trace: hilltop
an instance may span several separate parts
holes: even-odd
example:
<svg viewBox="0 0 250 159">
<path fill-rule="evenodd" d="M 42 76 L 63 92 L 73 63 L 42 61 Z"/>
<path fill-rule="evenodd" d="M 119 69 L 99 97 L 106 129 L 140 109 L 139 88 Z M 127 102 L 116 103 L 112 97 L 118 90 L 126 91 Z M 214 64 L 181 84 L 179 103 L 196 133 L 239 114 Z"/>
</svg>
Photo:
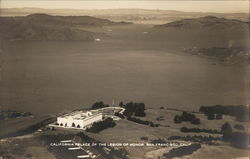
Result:
<svg viewBox="0 0 250 159">
<path fill-rule="evenodd" d="M 161 25 L 156 25 L 155 28 L 169 28 L 188 29 L 212 29 L 210 30 L 219 29 L 247 29 L 249 26 L 250 25 L 246 22 L 245 22 L 238 20 L 222 18 L 220 18 L 213 16 L 206 16 L 204 17 L 196 18 L 184 19 L 168 23 Z"/>
<path fill-rule="evenodd" d="M 118 25 L 131 24 L 124 22 L 113 22 L 109 20 L 87 16 L 53 16 L 46 14 L 32 14 L 27 16 L 13 17 L 0 17 L 0 32 L 3 39 L 12 40 L 76 40 L 93 41 L 94 37 L 97 33 L 92 32 L 84 30 L 84 28 L 89 27 L 99 27 L 113 25 Z"/>
</svg>

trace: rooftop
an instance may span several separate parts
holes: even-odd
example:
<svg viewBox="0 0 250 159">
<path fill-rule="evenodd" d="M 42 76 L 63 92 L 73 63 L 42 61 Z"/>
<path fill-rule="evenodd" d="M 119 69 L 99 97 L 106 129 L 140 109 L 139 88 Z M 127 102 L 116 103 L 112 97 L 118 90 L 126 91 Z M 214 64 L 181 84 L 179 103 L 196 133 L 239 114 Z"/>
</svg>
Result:
<svg viewBox="0 0 250 159">
<path fill-rule="evenodd" d="M 97 114 L 97 113 L 94 114 L 90 111 L 74 111 L 74 112 L 67 114 L 66 114 L 60 117 L 68 119 L 80 120 L 83 120 L 87 118 Z"/>
</svg>

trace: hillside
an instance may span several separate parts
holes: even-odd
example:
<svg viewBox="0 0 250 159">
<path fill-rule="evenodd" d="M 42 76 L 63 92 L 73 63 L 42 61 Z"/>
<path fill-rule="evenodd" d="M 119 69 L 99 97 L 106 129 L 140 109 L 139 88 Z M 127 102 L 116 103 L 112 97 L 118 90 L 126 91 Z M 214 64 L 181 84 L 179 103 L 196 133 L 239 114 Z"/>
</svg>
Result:
<svg viewBox="0 0 250 159">
<path fill-rule="evenodd" d="M 5 111 L 3 110 L 1 111 L 0 112 L 0 120 L 5 120 L 9 119 L 18 118 L 31 116 L 33 115 L 29 112 L 22 112 L 18 111 L 6 110 Z"/>
<path fill-rule="evenodd" d="M 217 59 L 221 61 L 228 61 L 232 62 L 243 63 L 244 61 L 248 61 L 249 63 L 249 55 L 247 47 L 240 47 L 224 48 L 216 47 L 202 48 L 198 48 L 194 47 L 192 48 L 184 49 L 185 52 L 200 56 L 209 57 Z"/>
<path fill-rule="evenodd" d="M 238 20 L 221 18 L 216 17 L 212 16 L 206 16 L 204 17 L 188 19 L 185 19 L 172 22 L 161 25 L 156 25 L 155 28 L 168 28 L 187 29 L 212 29 L 210 30 L 219 29 L 225 29 L 229 30 L 234 29 L 248 29 L 249 25 L 247 22 L 243 22 Z"/>
<path fill-rule="evenodd" d="M 118 25 L 129 24 L 124 22 L 114 22 L 104 19 L 97 18 L 88 16 L 53 16 L 45 14 L 33 14 L 28 16 L 18 17 L 0 17 L 0 31 L 2 39 L 11 40 L 76 40 L 93 41 L 94 37 L 97 33 L 90 32 L 85 30 L 81 27 L 99 27 L 111 25 Z"/>
<path fill-rule="evenodd" d="M 221 61 L 225 61 L 233 63 L 239 63 L 243 61 L 249 61 L 249 55 L 248 50 L 249 46 L 248 42 L 249 26 L 249 22 L 245 22 L 238 20 L 222 18 L 211 16 L 204 16 L 206 17 L 188 19 L 184 19 L 168 23 L 161 25 L 155 25 L 152 30 L 162 35 L 165 39 L 168 38 L 166 32 L 175 32 L 174 37 L 180 41 L 187 41 L 193 44 L 189 45 L 183 45 L 183 51 L 188 53 L 205 57 L 213 58 L 217 59 Z"/>
</svg>

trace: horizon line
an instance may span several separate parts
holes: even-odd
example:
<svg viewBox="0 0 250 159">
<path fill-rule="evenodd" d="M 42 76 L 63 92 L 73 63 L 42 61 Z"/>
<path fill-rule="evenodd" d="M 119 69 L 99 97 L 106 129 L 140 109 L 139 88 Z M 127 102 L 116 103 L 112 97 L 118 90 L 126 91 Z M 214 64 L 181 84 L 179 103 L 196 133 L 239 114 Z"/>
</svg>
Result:
<svg viewBox="0 0 250 159">
<path fill-rule="evenodd" d="M 155 8 L 157 9 L 140 8 L 127 8 L 123 7 L 111 8 L 98 8 L 94 9 L 94 8 L 89 9 L 85 8 L 80 9 L 80 8 L 50 8 L 33 7 L 3 7 L 0 9 L 36 9 L 53 10 L 79 10 L 77 11 L 86 10 L 90 11 L 93 10 L 116 10 L 120 9 L 124 10 L 128 9 L 129 10 L 140 10 L 157 11 L 155 10 L 162 11 L 171 11 L 176 12 L 193 13 L 209 13 L 226 14 L 248 14 L 250 13 L 249 11 L 247 12 L 222 12 L 204 11 L 206 12 L 200 11 L 190 11 L 174 10 L 163 9 L 159 9 Z"/>
</svg>

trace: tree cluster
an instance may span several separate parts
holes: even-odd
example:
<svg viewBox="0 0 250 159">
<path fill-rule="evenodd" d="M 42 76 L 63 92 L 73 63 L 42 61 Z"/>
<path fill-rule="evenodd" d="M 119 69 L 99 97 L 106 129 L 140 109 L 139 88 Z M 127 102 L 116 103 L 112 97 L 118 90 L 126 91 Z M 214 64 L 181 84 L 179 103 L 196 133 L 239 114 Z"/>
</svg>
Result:
<svg viewBox="0 0 250 159">
<path fill-rule="evenodd" d="M 123 106 L 125 109 L 125 111 L 123 113 L 125 116 L 130 117 L 133 115 L 141 117 L 144 117 L 146 115 L 145 112 L 145 104 L 143 103 L 136 103 L 130 102 L 126 104 L 125 105 L 120 103 L 122 107 Z"/>
<path fill-rule="evenodd" d="M 221 129 L 223 133 L 223 141 L 230 142 L 232 146 L 239 148 L 246 149 L 244 148 L 248 148 L 249 139 L 249 135 L 247 133 L 241 132 L 233 132 L 233 130 L 231 126 L 228 122 L 227 122 L 222 125 Z"/>
<path fill-rule="evenodd" d="M 242 125 L 237 124 L 233 127 L 236 129 L 241 130 L 245 130 L 245 127 Z"/>
<path fill-rule="evenodd" d="M 188 113 L 184 111 L 181 116 L 177 115 L 174 117 L 174 123 L 181 123 L 183 121 L 187 121 L 191 122 L 191 123 L 196 125 L 200 124 L 200 119 L 195 117 L 195 115 L 190 113 Z"/>
<path fill-rule="evenodd" d="M 180 130 L 182 131 L 180 132 L 185 132 L 185 133 L 189 132 L 202 133 L 200 132 L 215 134 L 222 134 L 222 132 L 215 129 L 207 129 L 193 128 L 182 127 Z"/>
<path fill-rule="evenodd" d="M 250 115 L 249 107 L 240 105 L 238 106 L 226 106 L 216 105 L 214 106 L 201 106 L 199 110 L 201 112 L 206 113 L 204 114 L 208 116 L 208 119 L 212 120 L 214 119 L 218 119 L 222 118 L 222 115 L 228 115 L 236 117 L 237 120 L 242 122 L 246 122 L 249 121 L 249 113 Z"/>
<path fill-rule="evenodd" d="M 110 107 L 109 106 L 108 104 L 105 104 L 101 101 L 99 102 L 94 103 L 91 107 L 93 109 L 98 109 L 106 107 Z"/>
<path fill-rule="evenodd" d="M 112 118 L 106 118 L 105 120 L 98 122 L 93 123 L 92 127 L 86 129 L 87 132 L 90 132 L 97 133 L 105 129 L 112 127 L 114 127 L 116 124 L 113 120 Z"/>
<path fill-rule="evenodd" d="M 192 145 L 184 146 L 183 146 L 176 148 L 171 149 L 168 153 L 163 154 L 163 156 L 167 159 L 171 159 L 177 157 L 181 157 L 183 156 L 192 154 L 193 152 L 201 148 L 201 144 L 190 144 Z"/>
<path fill-rule="evenodd" d="M 208 120 L 218 120 L 223 119 L 223 115 L 221 114 L 217 114 L 210 113 L 206 114 Z"/>
<path fill-rule="evenodd" d="M 217 140 L 221 140 L 221 138 L 219 137 L 214 137 L 210 135 L 208 136 L 196 135 L 192 136 L 188 135 L 186 136 L 172 136 L 168 137 L 168 140 L 181 140 L 185 141 L 198 142 L 202 143 L 203 142 L 210 142 L 214 140 L 217 141 Z"/>
<path fill-rule="evenodd" d="M 159 127 L 159 124 L 154 124 L 153 122 L 139 119 L 137 118 L 132 117 L 128 117 L 127 120 L 135 122 L 139 124 L 147 125 L 153 127 Z"/>
</svg>

